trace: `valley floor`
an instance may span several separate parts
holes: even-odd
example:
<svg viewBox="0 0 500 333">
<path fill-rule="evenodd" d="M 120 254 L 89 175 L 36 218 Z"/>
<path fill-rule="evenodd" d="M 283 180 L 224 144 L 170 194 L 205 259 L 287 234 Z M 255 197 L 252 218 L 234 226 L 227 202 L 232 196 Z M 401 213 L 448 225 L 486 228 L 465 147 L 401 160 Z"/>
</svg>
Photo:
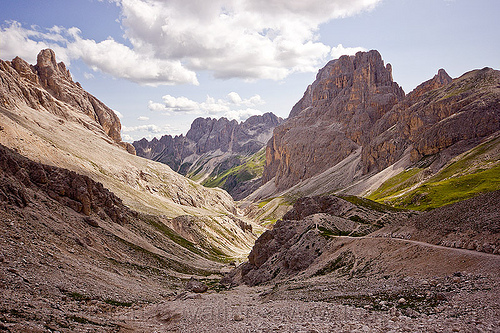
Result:
<svg viewBox="0 0 500 333">
<path fill-rule="evenodd" d="M 126 311 L 117 316 L 123 330 L 133 332 L 328 332 L 500 332 L 500 270 L 500 256 L 459 249 L 454 249 L 418 242 L 390 239 L 378 239 L 382 246 L 404 243 L 415 251 L 445 258 L 454 258 L 476 269 L 454 270 L 464 268 L 455 266 L 453 259 L 440 263 L 430 271 L 420 271 L 419 267 L 409 267 L 403 272 L 378 272 L 375 268 L 368 274 L 354 276 L 350 275 L 338 276 L 327 275 L 305 278 L 297 277 L 291 280 L 261 287 L 239 286 L 228 291 L 198 295 L 184 292 L 158 303 Z"/>
<path fill-rule="evenodd" d="M 290 280 L 257 287 L 239 286 L 218 292 L 214 288 L 203 294 L 190 293 L 181 289 L 155 289 L 156 298 L 143 302 L 136 300 L 130 303 L 115 301 L 101 297 L 88 297 L 67 292 L 46 293 L 47 286 L 32 282 L 39 280 L 18 268 L 14 270 L 7 261 L 0 263 L 2 275 L 12 275 L 11 283 L 2 285 L 0 301 L 0 330 L 8 332 L 216 332 L 452 332 L 500 332 L 500 256 L 409 241 L 392 239 L 348 239 L 343 236 L 341 241 L 357 243 L 377 242 L 381 248 L 404 246 L 399 249 L 410 255 L 421 252 L 419 261 L 424 262 L 427 256 L 444 258 L 443 262 L 423 270 L 414 259 L 409 261 L 412 266 L 398 271 L 380 271 L 376 264 L 364 274 L 329 274 L 309 277 L 297 276 Z M 144 279 L 144 290 L 154 291 Z M 456 266 L 455 260 L 462 262 L 464 266 Z"/>
</svg>

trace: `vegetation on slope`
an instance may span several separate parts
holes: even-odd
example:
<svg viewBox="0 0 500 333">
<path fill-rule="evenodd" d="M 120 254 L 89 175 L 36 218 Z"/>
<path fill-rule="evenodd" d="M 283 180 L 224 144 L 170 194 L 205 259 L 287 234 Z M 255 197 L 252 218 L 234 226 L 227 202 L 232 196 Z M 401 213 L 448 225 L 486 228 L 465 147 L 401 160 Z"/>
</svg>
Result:
<svg viewBox="0 0 500 333">
<path fill-rule="evenodd" d="M 265 161 L 265 147 L 255 154 L 250 156 L 240 156 L 236 157 L 243 163 L 225 170 L 221 174 L 219 170 L 215 170 L 202 184 L 207 187 L 219 187 L 228 190 L 232 189 L 239 183 L 261 177 L 263 172 Z"/>
<path fill-rule="evenodd" d="M 432 177 L 425 180 L 423 176 L 427 169 L 415 168 L 406 170 L 384 182 L 378 189 L 367 197 L 378 202 L 383 202 L 398 207 L 419 210 L 428 210 L 470 198 L 478 194 L 493 191 L 500 189 L 500 137 L 495 137 L 456 158 Z"/>
</svg>

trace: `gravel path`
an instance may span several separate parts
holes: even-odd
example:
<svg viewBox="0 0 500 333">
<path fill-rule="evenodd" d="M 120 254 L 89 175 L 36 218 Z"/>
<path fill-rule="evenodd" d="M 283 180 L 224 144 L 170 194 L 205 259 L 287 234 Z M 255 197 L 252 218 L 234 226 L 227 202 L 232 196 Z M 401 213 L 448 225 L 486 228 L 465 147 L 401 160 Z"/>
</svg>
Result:
<svg viewBox="0 0 500 333">
<path fill-rule="evenodd" d="M 232 332 L 348 332 L 500 332 L 500 319 L 498 315 L 498 303 L 490 318 L 474 318 L 470 315 L 462 316 L 454 316 L 455 307 L 447 305 L 437 309 L 435 313 L 428 315 L 406 312 L 395 306 L 384 311 L 379 311 L 367 308 L 321 301 L 275 300 L 266 300 L 263 296 L 271 289 L 241 286 L 227 292 L 198 295 L 192 294 L 184 294 L 177 300 L 167 301 L 122 313 L 118 318 L 124 332 Z"/>
</svg>

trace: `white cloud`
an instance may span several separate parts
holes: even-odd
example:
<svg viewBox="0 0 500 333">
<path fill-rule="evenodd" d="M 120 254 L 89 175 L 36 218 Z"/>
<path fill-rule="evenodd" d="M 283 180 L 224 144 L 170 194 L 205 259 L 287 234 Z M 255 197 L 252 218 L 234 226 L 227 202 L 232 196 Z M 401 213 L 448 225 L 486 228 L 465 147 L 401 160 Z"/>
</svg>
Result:
<svg viewBox="0 0 500 333">
<path fill-rule="evenodd" d="M 94 78 L 94 75 L 92 73 L 84 72 L 83 75 L 85 79 L 89 80 Z"/>
<path fill-rule="evenodd" d="M 71 56 L 76 58 L 80 58 L 93 69 L 102 71 L 116 77 L 127 79 L 134 82 L 152 86 L 187 83 L 198 84 L 195 73 L 183 67 L 179 60 L 173 60 L 154 58 L 151 54 L 138 52 L 112 39 L 105 40 L 98 43 L 93 40 L 83 39 L 79 36 L 79 31 L 75 31 L 72 35 L 74 41 L 68 44 L 68 50 Z"/>
<path fill-rule="evenodd" d="M 265 78 L 279 80 L 293 72 L 316 71 L 318 66 L 322 65 L 329 55 L 331 48 L 318 41 L 318 31 L 321 24 L 333 19 L 353 15 L 365 10 L 369 10 L 382 0 L 313 0 L 309 1 L 297 0 L 213 0 L 209 1 L 177 0 L 164 1 L 158 0 L 120 0 L 122 11 L 122 23 L 125 29 L 125 34 L 135 48 L 151 50 L 157 57 L 182 60 L 186 67 L 192 70 L 208 70 L 213 72 L 214 76 L 222 78 L 237 77 L 248 79 Z"/>
<path fill-rule="evenodd" d="M 41 49 L 50 48 L 55 51 L 58 61 L 63 61 L 68 67 L 72 59 L 81 59 L 91 68 L 95 71 L 101 71 L 118 78 L 123 78 L 140 84 L 154 86 L 189 83 L 197 85 L 198 81 L 194 72 L 184 67 L 179 60 L 162 59 L 156 58 L 149 52 L 139 52 L 110 38 L 100 42 L 81 38 L 79 29 L 74 27 L 68 29 L 61 27 L 55 27 L 41 31 L 23 28 L 19 22 L 11 21 L 7 27 L 0 29 L 0 48 L 2 52 L 2 58 L 9 60 L 18 55 L 30 63 L 36 63 L 36 56 Z M 86 79 L 91 78 L 89 73 L 84 73 Z"/>
<path fill-rule="evenodd" d="M 335 47 L 332 47 L 330 54 L 333 59 L 337 59 L 341 57 L 343 55 L 353 55 L 361 51 L 366 51 L 366 49 L 361 47 L 345 47 L 341 44 L 339 44 Z"/>
<path fill-rule="evenodd" d="M 10 60 L 17 56 L 18 56 L 30 63 L 36 63 L 36 57 L 40 50 L 50 48 L 55 51 L 59 60 L 65 62 L 69 67 L 70 63 L 70 59 L 64 46 L 61 46 L 58 42 L 64 41 L 64 37 L 58 32 L 58 28 L 47 29 L 45 33 L 35 30 L 35 28 L 23 28 L 21 24 L 15 21 L 9 21 L 7 26 L 0 29 L 0 55 L 3 60 Z"/>
<path fill-rule="evenodd" d="M 162 97 L 163 104 L 168 111 L 179 112 L 193 112 L 199 110 L 199 104 L 185 97 L 174 97 L 170 95 L 166 95 Z"/>
<path fill-rule="evenodd" d="M 230 110 L 226 112 L 225 111 L 224 117 L 225 117 L 231 120 L 236 120 L 239 122 L 243 121 L 254 115 L 262 115 L 263 113 L 262 111 L 254 109 L 248 108 L 247 109 L 235 110 Z"/>
<path fill-rule="evenodd" d="M 114 110 L 112 111 L 117 115 L 119 119 L 122 119 L 123 118 L 123 114 L 118 111 Z"/>
<path fill-rule="evenodd" d="M 227 96 L 230 102 L 232 102 L 234 104 L 238 104 L 242 102 L 242 100 L 238 93 L 234 92 L 230 92 Z"/>
<path fill-rule="evenodd" d="M 150 124 L 146 125 L 134 126 L 129 127 L 125 126 L 122 126 L 122 129 L 121 129 L 123 133 L 128 133 L 141 131 L 145 131 L 153 133 L 161 133 L 165 132 L 168 128 L 169 127 L 161 127 L 154 124 Z"/>
<path fill-rule="evenodd" d="M 169 115 L 173 113 L 182 113 L 203 115 L 219 117 L 225 117 L 242 121 L 253 115 L 263 114 L 263 112 L 251 107 L 255 107 L 265 103 L 258 94 L 246 99 L 242 98 L 237 92 L 230 92 L 225 98 L 219 99 L 209 96 L 202 102 L 197 102 L 189 99 L 183 96 L 179 97 L 175 97 L 170 95 L 166 95 L 162 97 L 163 103 L 149 101 L 148 108 L 152 111 L 157 111 Z"/>
<path fill-rule="evenodd" d="M 134 141 L 133 137 L 127 134 L 122 134 L 122 140 L 128 142 L 132 142 Z"/>
<path fill-rule="evenodd" d="M 169 124 L 165 124 L 161 126 L 154 124 L 145 124 L 147 125 L 131 126 L 122 126 L 121 133 L 123 141 L 132 142 L 138 140 L 142 138 L 147 138 L 150 140 L 154 137 L 160 138 L 162 136 L 168 133 L 171 133 L 176 130 L 172 128 Z"/>
<path fill-rule="evenodd" d="M 148 121 L 150 118 L 146 116 L 139 116 L 137 119 L 137 120 L 142 121 Z"/>
<path fill-rule="evenodd" d="M 325 63 L 332 54 L 337 55 L 339 46 L 333 48 L 320 42 L 318 33 L 320 25 L 334 19 L 353 15 L 374 8 L 381 0 L 246 0 L 212 0 L 208 1 L 190 0 L 107 0 L 117 4 L 121 11 L 120 20 L 128 46 L 110 38 L 100 41 L 82 38 L 79 28 L 55 26 L 49 29 L 25 28 L 15 21 L 0 29 L 0 47 L 3 57 L 13 57 L 18 55 L 33 63 L 40 49 L 49 47 L 54 49 L 59 59 L 69 65 L 70 60 L 79 58 L 92 68 L 116 77 L 151 86 L 188 83 L 198 84 L 196 71 L 209 71 L 217 78 L 242 78 L 246 80 L 265 79 L 281 80 L 293 72 L 314 72 Z"/>
</svg>

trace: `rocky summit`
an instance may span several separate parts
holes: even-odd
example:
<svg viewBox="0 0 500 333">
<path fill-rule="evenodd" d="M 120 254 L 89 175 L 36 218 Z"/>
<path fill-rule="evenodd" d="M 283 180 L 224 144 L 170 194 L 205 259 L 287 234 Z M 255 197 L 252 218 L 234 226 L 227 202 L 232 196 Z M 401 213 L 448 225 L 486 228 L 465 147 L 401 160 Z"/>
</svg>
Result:
<svg viewBox="0 0 500 333">
<path fill-rule="evenodd" d="M 276 128 L 267 146 L 266 159 L 263 182 L 269 182 L 261 192 L 261 196 L 278 195 L 288 191 L 306 193 L 311 193 L 320 186 L 323 193 L 345 189 L 352 194 L 365 194 L 385 175 L 381 174 L 370 180 L 366 177 L 373 176 L 389 167 L 400 170 L 420 165 L 433 164 L 427 176 L 435 173 L 453 158 L 482 143 L 500 130 L 500 72 L 489 68 L 469 72 L 454 80 L 442 69 L 431 79 L 423 83 L 406 95 L 392 79 L 390 64 L 385 65 L 378 51 L 369 51 L 331 61 L 319 71 L 315 81 L 307 89 L 303 97 L 293 108 L 287 121 Z M 372 184 L 365 187 L 359 185 L 361 181 L 365 184 Z"/>
<path fill-rule="evenodd" d="M 64 119 L 74 119 L 75 115 L 66 111 L 64 107 L 60 102 L 64 102 L 73 107 L 93 120 L 92 125 L 96 125 L 115 141 L 124 147 L 131 153 L 135 153 L 134 148 L 121 140 L 121 124 L 116 114 L 99 100 L 84 90 L 79 83 L 73 81 L 70 73 L 63 62 L 57 63 L 54 51 L 47 49 L 40 51 L 37 57 L 37 64 L 33 66 L 17 56 L 11 61 L 0 60 L 0 74 L 2 81 L 0 88 L 1 103 L 3 107 L 10 108 L 25 105 L 37 110 L 44 109 Z"/>
<path fill-rule="evenodd" d="M 231 169 L 240 166 L 248 161 L 249 157 L 263 148 L 271 136 L 274 128 L 281 123 L 282 119 L 271 113 L 253 116 L 240 123 L 235 120 L 229 120 L 223 117 L 219 119 L 205 118 L 198 118 L 194 120 L 187 134 L 173 137 L 169 135 L 162 136 L 159 140 L 155 138 L 150 141 L 144 138 L 133 143 L 138 155 L 156 161 L 167 164 L 174 170 L 208 186 L 212 185 L 211 181 Z M 215 185 L 225 189 L 236 199 L 240 199 L 249 194 L 249 181 L 251 181 L 250 190 L 257 188 L 261 184 L 254 178 L 260 179 L 260 173 L 241 173 L 237 175 L 224 175 L 223 181 L 218 181 Z"/>
<path fill-rule="evenodd" d="M 392 78 L 392 66 L 385 65 L 378 51 L 359 52 L 354 56 L 344 56 L 336 60 L 331 61 L 319 71 L 313 84 L 308 87 L 302 98 L 293 108 L 287 121 L 275 129 L 272 139 L 268 142 L 263 180 L 266 182 L 272 179 L 278 189 L 286 189 L 305 179 L 322 172 L 354 153 L 370 140 L 369 132 L 372 126 L 397 103 L 404 99 L 404 92 Z"/>
</svg>

